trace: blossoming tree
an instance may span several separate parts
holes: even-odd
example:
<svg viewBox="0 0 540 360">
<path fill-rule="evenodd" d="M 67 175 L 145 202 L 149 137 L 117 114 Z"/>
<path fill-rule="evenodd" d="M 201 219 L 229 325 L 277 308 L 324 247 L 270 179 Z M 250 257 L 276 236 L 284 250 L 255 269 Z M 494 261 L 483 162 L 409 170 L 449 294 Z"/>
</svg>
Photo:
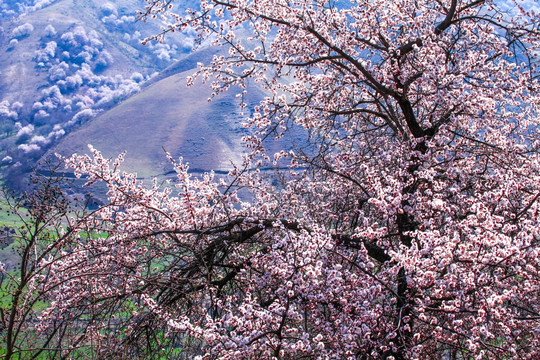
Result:
<svg viewBox="0 0 540 360">
<path fill-rule="evenodd" d="M 201 0 L 199 9 L 176 15 L 172 1 L 149 1 L 141 17 L 159 17 L 166 23 L 160 36 L 187 29 L 198 33 L 198 41 L 228 48 L 195 75 L 210 82 L 216 94 L 234 86 L 246 92 L 248 82 L 262 87 L 269 96 L 250 111 L 246 124 L 254 133 L 245 139 L 249 151 L 245 163 L 231 171 L 229 181 L 215 181 L 211 173 L 201 178 L 190 177 L 186 163 L 174 163 L 178 176 L 174 187 L 144 186 L 132 175 L 117 170 L 122 156 L 111 165 L 96 149 L 93 156 L 74 156 L 66 160 L 76 173 L 107 184 L 109 201 L 84 223 L 85 230 L 99 231 L 103 236 L 74 236 L 64 257 L 54 263 L 58 291 L 40 326 L 46 333 L 49 318 L 82 317 L 91 307 L 92 324 L 82 336 L 100 345 L 99 351 L 110 356 L 146 356 L 163 347 L 171 349 L 170 355 L 211 359 L 394 359 L 537 358 L 540 344 L 540 232 L 539 91 L 537 57 L 540 46 L 539 17 L 531 8 L 485 0 L 357 0 L 346 3 L 318 0 Z M 285 136 L 293 126 L 305 129 L 307 147 L 271 153 L 264 148 L 269 139 Z M 289 169 L 270 179 L 247 168 L 286 163 Z"/>
</svg>

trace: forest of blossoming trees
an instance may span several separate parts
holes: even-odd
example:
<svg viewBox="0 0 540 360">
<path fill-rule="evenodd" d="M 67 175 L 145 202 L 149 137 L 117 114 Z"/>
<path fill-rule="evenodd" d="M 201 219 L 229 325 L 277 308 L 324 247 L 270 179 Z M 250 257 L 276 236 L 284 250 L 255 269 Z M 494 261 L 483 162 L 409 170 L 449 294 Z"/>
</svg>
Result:
<svg viewBox="0 0 540 360">
<path fill-rule="evenodd" d="M 94 210 L 75 214 L 49 179 L 28 205 L 32 220 L 21 237 L 26 243 L 19 285 L 15 287 L 11 312 L 2 312 L 2 326 L 6 335 L 4 358 L 44 358 L 329 359 L 538 359 L 540 355 L 540 105 L 538 59 L 540 44 L 540 17 L 527 2 L 501 2 L 486 0 L 355 0 L 350 2 L 315 0 L 201 0 L 200 9 L 176 14 L 173 1 L 149 1 L 140 18 L 163 20 L 163 32 L 149 42 L 187 29 L 198 33 L 198 43 L 226 47 L 229 51 L 200 67 L 194 78 L 206 80 L 216 93 L 257 84 L 268 96 L 258 105 L 245 104 L 246 125 L 254 134 L 244 139 L 248 150 L 243 164 L 237 164 L 226 179 L 215 179 L 212 173 L 193 178 L 183 160 L 171 159 L 178 176 L 169 186 L 140 183 L 135 175 L 121 172 L 122 155 L 112 162 L 93 149 L 93 155 L 64 158 L 65 164 L 89 182 L 107 185 L 108 202 Z M 295 126 L 306 130 L 306 144 L 275 153 L 265 150 L 268 144 Z M 256 168 L 278 167 L 272 176 Z M 39 312 L 32 304 L 47 303 Z"/>
</svg>

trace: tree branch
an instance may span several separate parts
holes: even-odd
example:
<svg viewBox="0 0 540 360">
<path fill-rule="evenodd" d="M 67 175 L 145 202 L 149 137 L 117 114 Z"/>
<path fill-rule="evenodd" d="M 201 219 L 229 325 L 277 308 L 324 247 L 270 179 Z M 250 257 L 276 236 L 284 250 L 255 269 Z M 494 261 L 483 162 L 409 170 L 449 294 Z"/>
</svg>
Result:
<svg viewBox="0 0 540 360">
<path fill-rule="evenodd" d="M 457 6 L 457 0 L 452 0 L 452 2 L 447 14 L 444 20 L 435 27 L 434 34 L 439 35 L 451 25 L 452 21 L 453 18 L 456 12 Z"/>
</svg>

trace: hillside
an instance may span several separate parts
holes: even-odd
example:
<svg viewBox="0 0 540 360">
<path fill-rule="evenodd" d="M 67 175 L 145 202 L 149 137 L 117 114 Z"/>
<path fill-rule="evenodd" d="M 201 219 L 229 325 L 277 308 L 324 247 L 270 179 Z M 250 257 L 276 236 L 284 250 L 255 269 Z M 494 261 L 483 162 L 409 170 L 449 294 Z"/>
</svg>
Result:
<svg viewBox="0 0 540 360">
<path fill-rule="evenodd" d="M 140 42 L 146 37 L 160 32 L 159 23 L 138 23 L 135 11 L 143 8 L 143 0 L 118 0 L 107 2 L 96 0 L 26 0 L 11 8 L 0 0 L 0 64 L 0 116 L 0 176 L 13 188 L 23 188 L 33 167 L 57 153 L 67 156 L 87 152 L 89 143 L 111 158 L 127 150 L 125 170 L 137 172 L 141 178 L 168 174 L 173 169 L 164 156 L 164 149 L 172 154 L 174 158 L 183 157 L 194 172 L 213 170 L 224 172 L 231 168 L 231 161 L 238 163 L 243 152 L 242 137 L 248 133 L 243 126 L 234 89 L 209 101 L 209 86 L 198 83 L 190 88 L 186 88 L 186 79 L 200 63 L 209 63 L 218 50 L 208 46 L 192 51 L 193 39 L 190 34 L 169 36 L 162 45 L 151 41 L 145 47 Z M 244 100 L 250 106 L 258 103 L 264 95 L 261 90 L 252 88 Z M 291 147 L 291 137 L 271 146 Z M 189 6 L 194 1 L 183 1 L 182 6 Z M 303 138 L 291 132 L 293 137 Z"/>
<path fill-rule="evenodd" d="M 172 37 L 162 44 L 150 43 L 144 47 L 140 42 L 148 36 L 159 32 L 159 23 L 145 24 L 137 21 L 136 12 L 144 7 L 143 0 L 118 0 L 107 2 L 96 0 L 25 0 L 20 2 L 0 1 L 0 96 L 0 174 L 14 186 L 24 180 L 29 169 L 33 167 L 45 152 L 72 131 L 83 127 L 86 122 L 98 115 L 105 112 L 141 90 L 145 83 L 178 59 L 185 57 L 192 49 L 192 40 L 187 36 Z"/>
<path fill-rule="evenodd" d="M 140 177 L 154 176 L 166 173 L 173 169 L 164 155 L 163 148 L 176 158 L 183 156 L 193 170 L 225 170 L 230 168 L 230 160 L 239 161 L 242 152 L 241 137 L 247 132 L 242 126 L 234 90 L 209 101 L 210 91 L 207 85 L 199 83 L 190 88 L 186 88 L 186 77 L 194 71 L 189 70 L 169 76 L 150 85 L 139 93 L 87 123 L 86 125 L 68 135 L 56 146 L 51 149 L 47 156 L 55 152 L 66 155 L 88 151 L 87 144 L 91 144 L 108 157 L 114 157 L 126 149 L 127 153 L 124 168 L 130 171 L 136 171 Z M 262 97 L 262 93 L 250 90 L 248 102 L 254 103 Z"/>
</svg>

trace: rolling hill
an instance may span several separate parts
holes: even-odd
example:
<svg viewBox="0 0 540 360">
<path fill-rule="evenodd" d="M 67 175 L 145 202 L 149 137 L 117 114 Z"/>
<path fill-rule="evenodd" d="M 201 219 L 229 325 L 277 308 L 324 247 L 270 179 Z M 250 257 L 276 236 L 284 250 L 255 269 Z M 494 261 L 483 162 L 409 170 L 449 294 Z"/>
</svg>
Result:
<svg viewBox="0 0 540 360">
<path fill-rule="evenodd" d="M 134 11 L 143 8 L 143 0 L 24 0 L 18 8 L 8 7 L 3 13 L 0 0 L 0 65 L 0 121 L 0 176 L 13 188 L 23 188 L 30 170 L 40 162 L 54 157 L 55 152 L 66 156 L 88 152 L 89 143 L 109 158 L 127 150 L 124 170 L 138 173 L 139 177 L 146 178 L 168 174 L 173 169 L 163 153 L 166 149 L 174 158 L 183 157 L 194 172 L 214 170 L 222 173 L 231 168 L 231 161 L 238 163 L 244 150 L 241 139 L 248 131 L 242 126 L 236 95 L 239 91 L 232 89 L 209 102 L 210 86 L 198 83 L 187 89 L 186 77 L 191 75 L 199 62 L 208 63 L 219 50 L 203 46 L 193 52 L 191 35 L 169 36 L 164 44 L 150 43 L 144 47 L 141 43 L 142 38 L 159 32 L 159 23 L 138 23 Z M 265 96 L 261 89 L 250 88 L 244 101 L 252 106 Z M 182 3 L 186 7 L 197 2 L 189 0 Z M 291 139 L 282 139 L 280 146 Z"/>
<path fill-rule="evenodd" d="M 159 32 L 159 23 L 144 24 L 136 20 L 136 11 L 144 7 L 143 0 L 24 0 L 16 2 L 0 0 L 0 98 L 0 175 L 13 186 L 17 187 L 44 153 L 72 131 L 82 128 L 88 121 L 114 107 L 131 96 L 138 93 L 145 84 L 178 59 L 184 58 L 192 50 L 192 39 L 188 36 L 169 37 L 164 44 L 150 43 L 144 47 L 141 42 L 145 37 Z"/>
<path fill-rule="evenodd" d="M 190 88 L 186 88 L 186 78 L 194 70 L 186 70 L 166 77 L 151 84 L 135 95 L 89 122 L 83 127 L 71 133 L 49 151 L 48 156 L 55 152 L 65 155 L 76 153 L 88 152 L 87 144 L 91 144 L 108 157 L 114 157 L 123 151 L 127 151 L 124 170 L 137 172 L 140 177 L 148 177 L 165 174 L 173 169 L 164 155 L 164 149 L 176 158 L 181 156 L 190 163 L 191 170 L 230 170 L 230 161 L 239 161 L 243 151 L 240 138 L 247 133 L 241 124 L 242 118 L 239 113 L 234 90 L 208 101 L 211 92 L 207 85 L 197 83 Z M 257 103 L 262 97 L 263 93 L 254 89 L 249 94 L 248 103 Z"/>
</svg>

